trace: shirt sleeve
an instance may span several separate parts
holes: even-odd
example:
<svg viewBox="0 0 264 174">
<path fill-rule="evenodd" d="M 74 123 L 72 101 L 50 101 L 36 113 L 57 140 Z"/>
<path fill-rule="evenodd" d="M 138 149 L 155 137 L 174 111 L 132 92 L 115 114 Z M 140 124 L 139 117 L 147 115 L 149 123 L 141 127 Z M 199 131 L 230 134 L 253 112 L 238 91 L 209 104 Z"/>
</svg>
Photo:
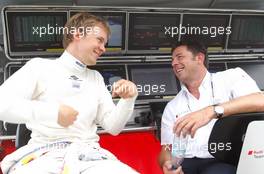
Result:
<svg viewBox="0 0 264 174">
<path fill-rule="evenodd" d="M 37 85 L 37 79 L 40 66 L 38 67 L 40 59 L 33 59 L 29 61 L 21 68 L 5 81 L 0 87 L 0 119 L 7 122 L 16 123 L 26 123 L 31 120 L 46 121 L 53 121 L 51 122 L 57 121 L 59 105 L 55 103 L 46 103 L 39 101 L 33 99 L 34 92 L 36 91 Z"/>
<path fill-rule="evenodd" d="M 256 83 L 243 69 L 239 68 L 234 68 L 236 69 L 232 69 L 230 73 L 230 76 L 234 76 L 232 77 L 232 81 L 230 81 L 231 91 L 232 98 L 235 98 L 241 96 L 247 95 L 251 93 L 257 92 L 261 91 L 260 90 Z"/>
<path fill-rule="evenodd" d="M 111 96 L 109 92 L 105 86 L 102 76 L 100 75 L 99 79 L 101 95 L 100 97 L 98 110 L 97 117 L 97 121 L 105 130 L 111 134 L 116 135 L 121 132 L 127 122 L 132 115 L 134 108 L 135 101 L 137 96 L 131 98 L 125 99 L 120 99 L 116 106 L 115 104 L 114 104 Z"/>
<path fill-rule="evenodd" d="M 170 107 L 170 103 L 168 103 L 164 110 L 162 117 L 161 124 L 161 145 L 170 144 L 172 144 L 174 135 L 173 132 L 173 124 L 174 124 L 176 120 L 176 116 L 174 116 L 172 111 Z"/>
</svg>

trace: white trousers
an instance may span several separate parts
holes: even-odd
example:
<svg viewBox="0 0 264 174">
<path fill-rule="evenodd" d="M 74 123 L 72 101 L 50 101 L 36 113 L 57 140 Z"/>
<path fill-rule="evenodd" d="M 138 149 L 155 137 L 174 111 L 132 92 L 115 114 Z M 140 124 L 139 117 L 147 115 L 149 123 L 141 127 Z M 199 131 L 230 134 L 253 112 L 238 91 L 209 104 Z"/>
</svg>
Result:
<svg viewBox="0 0 264 174">
<path fill-rule="evenodd" d="M 121 162 L 112 154 L 108 151 L 99 147 L 89 145 L 72 143 L 68 147 L 64 148 L 56 148 L 47 150 L 43 148 L 43 153 L 39 153 L 41 150 L 30 155 L 33 157 L 39 156 L 38 157 L 25 164 L 21 164 L 21 160 L 12 165 L 10 170 L 10 164 L 20 155 L 14 154 L 13 159 L 12 158 L 12 154 L 8 156 L 4 159 L 2 163 L 2 167 L 4 174 L 68 174 L 139 174 L 127 165 Z M 25 151 L 24 154 L 28 154 L 27 149 L 32 151 L 32 147 L 22 147 L 21 151 Z M 40 154 L 42 155 L 35 155 Z"/>
</svg>

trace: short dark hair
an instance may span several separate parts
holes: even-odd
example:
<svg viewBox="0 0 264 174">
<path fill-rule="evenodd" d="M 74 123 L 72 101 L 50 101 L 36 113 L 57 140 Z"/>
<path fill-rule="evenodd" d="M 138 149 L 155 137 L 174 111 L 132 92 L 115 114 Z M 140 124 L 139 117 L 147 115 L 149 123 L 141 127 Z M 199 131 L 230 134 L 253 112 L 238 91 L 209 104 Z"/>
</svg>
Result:
<svg viewBox="0 0 264 174">
<path fill-rule="evenodd" d="M 180 41 L 174 44 L 173 45 L 171 51 L 171 55 L 175 49 L 180 46 L 186 46 L 188 51 L 192 52 L 193 55 L 197 55 L 199 53 L 203 53 L 205 56 L 204 64 L 207 69 L 208 67 L 208 63 L 209 63 L 207 55 L 207 49 L 205 45 L 201 42 L 194 40 L 189 39 L 187 40 Z"/>
</svg>

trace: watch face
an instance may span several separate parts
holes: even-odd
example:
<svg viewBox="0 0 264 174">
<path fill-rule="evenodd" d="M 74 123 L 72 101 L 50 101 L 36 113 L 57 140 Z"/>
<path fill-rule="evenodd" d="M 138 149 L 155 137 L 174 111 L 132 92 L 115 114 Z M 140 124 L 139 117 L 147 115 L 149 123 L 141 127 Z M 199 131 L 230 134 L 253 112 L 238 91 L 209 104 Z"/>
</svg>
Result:
<svg viewBox="0 0 264 174">
<path fill-rule="evenodd" d="M 215 112 L 219 115 L 223 115 L 224 113 L 224 108 L 221 106 L 215 106 Z"/>
<path fill-rule="evenodd" d="M 223 116 L 224 112 L 224 108 L 221 106 L 216 106 L 214 107 L 214 111 L 215 113 L 217 118 L 219 119 Z"/>
</svg>

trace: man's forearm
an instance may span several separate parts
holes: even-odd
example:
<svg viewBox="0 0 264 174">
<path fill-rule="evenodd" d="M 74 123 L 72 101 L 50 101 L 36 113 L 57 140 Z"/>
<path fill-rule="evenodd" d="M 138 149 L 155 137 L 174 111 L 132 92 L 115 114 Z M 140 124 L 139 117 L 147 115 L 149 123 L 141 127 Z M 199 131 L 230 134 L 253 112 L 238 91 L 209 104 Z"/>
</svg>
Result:
<svg viewBox="0 0 264 174">
<path fill-rule="evenodd" d="M 251 94 L 237 98 L 228 102 L 221 104 L 224 108 L 225 109 L 224 116 L 227 116 L 240 113 L 255 112 L 263 112 L 264 110 L 264 97 L 263 93 L 254 93 L 252 94 Z"/>
</svg>

